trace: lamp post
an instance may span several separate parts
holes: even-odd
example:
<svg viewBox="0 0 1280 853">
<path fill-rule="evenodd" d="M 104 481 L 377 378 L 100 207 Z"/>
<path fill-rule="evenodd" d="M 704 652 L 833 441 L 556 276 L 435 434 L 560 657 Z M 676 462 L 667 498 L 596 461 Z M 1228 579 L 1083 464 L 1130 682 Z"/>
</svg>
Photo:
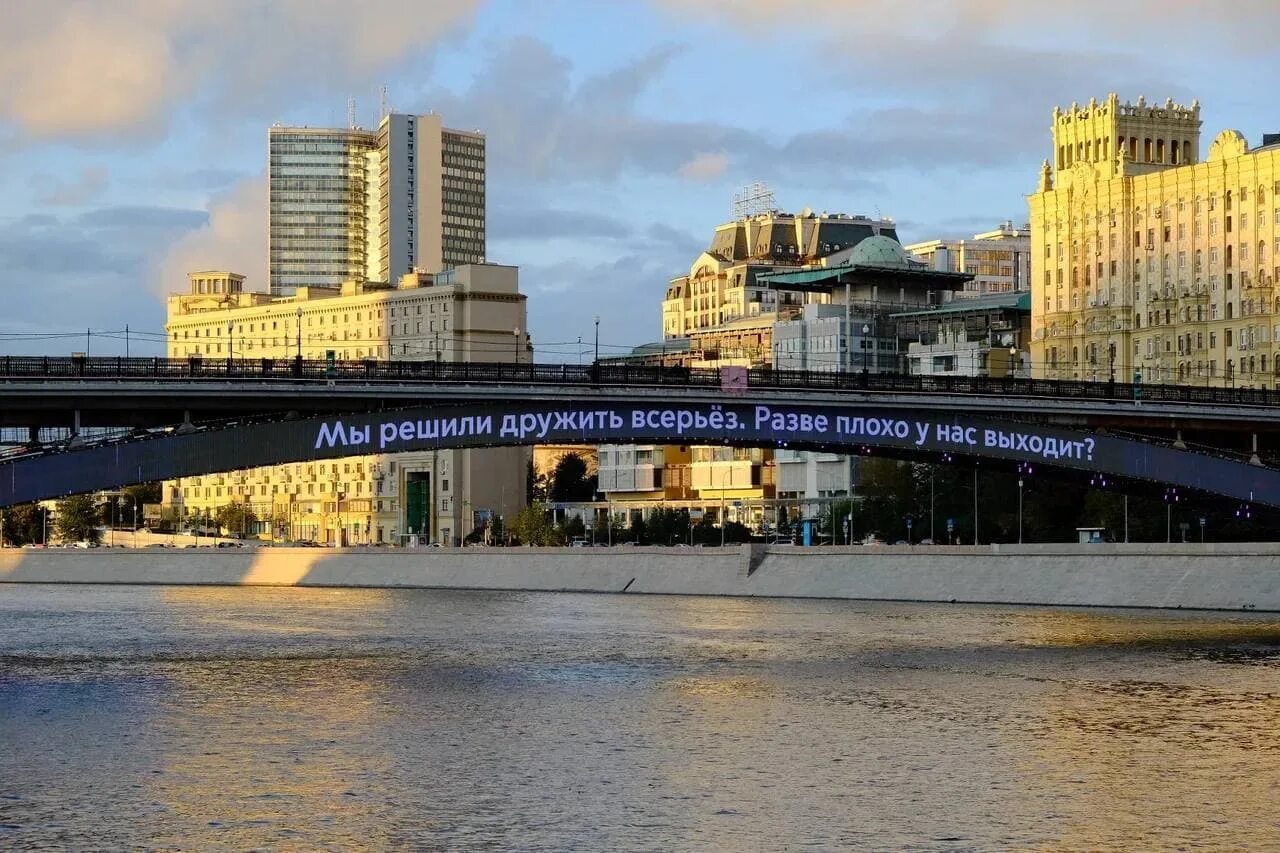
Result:
<svg viewBox="0 0 1280 853">
<path fill-rule="evenodd" d="M 232 361 L 234 357 L 234 322 L 228 322 L 228 333 L 229 337 L 228 342 L 228 368 L 230 369 Z"/>
<path fill-rule="evenodd" d="M 520 330 L 517 326 L 513 331 L 514 348 L 513 353 L 514 357 L 513 362 L 518 365 L 520 361 L 519 354 Z"/>
<path fill-rule="evenodd" d="M 1171 544 L 1171 521 L 1172 505 L 1178 501 L 1179 497 L 1176 488 L 1171 487 L 1166 489 L 1163 496 L 1166 504 L 1166 542 Z"/>
<path fill-rule="evenodd" d="M 974 504 L 973 527 L 974 539 L 973 543 L 976 547 L 979 543 L 978 528 L 978 470 L 976 465 L 973 470 L 973 498 Z"/>
<path fill-rule="evenodd" d="M 1024 480 L 1019 476 L 1018 483 L 1018 543 L 1023 545 L 1023 492 Z"/>
<path fill-rule="evenodd" d="M 864 323 L 861 328 L 862 336 L 860 343 L 860 347 L 862 354 L 862 371 L 864 375 L 868 373 L 868 364 L 869 358 L 867 337 L 871 331 L 870 325 Z"/>
<path fill-rule="evenodd" d="M 1015 376 L 1017 370 L 1018 358 L 1018 351 L 1015 345 L 1011 345 L 1008 351 L 1010 359 L 1009 363 L 1008 374 L 1011 377 Z"/>
<path fill-rule="evenodd" d="M 599 332 L 600 318 L 598 314 L 594 316 L 594 358 L 595 362 L 599 363 Z"/>
<path fill-rule="evenodd" d="M 1114 386 L 1115 380 L 1115 370 L 1116 348 L 1116 343 L 1114 339 L 1109 339 L 1109 383 Z"/>
<path fill-rule="evenodd" d="M 1205 541 L 1205 536 L 1206 516 L 1200 516 L 1198 520 L 1199 521 L 1200 535 L 1200 541 L 1203 545 Z"/>
<path fill-rule="evenodd" d="M 722 549 L 725 545 L 725 530 L 726 526 L 725 507 L 725 497 L 724 493 L 727 485 L 727 481 L 732 470 L 732 457 L 729 464 L 722 479 L 720 515 L 721 543 Z"/>
<path fill-rule="evenodd" d="M 302 308 L 298 308 L 296 312 L 296 356 L 299 362 L 302 360 L 301 346 L 301 331 L 303 312 Z"/>
</svg>

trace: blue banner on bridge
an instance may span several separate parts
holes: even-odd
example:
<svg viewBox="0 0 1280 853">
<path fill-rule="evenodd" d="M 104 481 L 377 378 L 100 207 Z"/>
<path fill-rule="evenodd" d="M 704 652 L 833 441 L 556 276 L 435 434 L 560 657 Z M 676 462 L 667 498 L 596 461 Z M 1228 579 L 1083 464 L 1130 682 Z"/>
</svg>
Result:
<svg viewBox="0 0 1280 853">
<path fill-rule="evenodd" d="M 1280 472 L 1230 459 L 1124 438 L 975 416 L 923 419 L 913 412 L 840 406 L 769 406 L 750 403 L 675 405 L 591 402 L 579 405 L 499 402 L 484 405 L 432 406 L 340 417 L 221 426 L 187 434 L 165 433 L 113 444 L 22 458 L 0 466 L 0 505 L 144 482 L 290 462 L 429 449 L 539 444 L 668 443 L 784 447 L 854 453 L 863 448 L 890 448 L 896 451 L 986 457 L 1106 473 L 1121 477 L 1155 481 L 1271 505 L 1280 505 Z"/>
</svg>

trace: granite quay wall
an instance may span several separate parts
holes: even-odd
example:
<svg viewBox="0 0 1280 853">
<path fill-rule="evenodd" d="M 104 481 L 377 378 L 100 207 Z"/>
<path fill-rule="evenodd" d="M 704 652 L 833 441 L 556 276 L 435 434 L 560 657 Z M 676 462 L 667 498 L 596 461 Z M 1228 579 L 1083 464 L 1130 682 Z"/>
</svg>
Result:
<svg viewBox="0 0 1280 853">
<path fill-rule="evenodd" d="M 1138 544 L 810 548 L 750 545 L 721 548 L 605 548 L 329 549 L 252 548 L 246 549 L 7 549 L 0 552 L 0 583 L 46 583 L 396 587 L 786 597 L 1079 606 L 1280 611 L 1280 544 Z"/>
</svg>

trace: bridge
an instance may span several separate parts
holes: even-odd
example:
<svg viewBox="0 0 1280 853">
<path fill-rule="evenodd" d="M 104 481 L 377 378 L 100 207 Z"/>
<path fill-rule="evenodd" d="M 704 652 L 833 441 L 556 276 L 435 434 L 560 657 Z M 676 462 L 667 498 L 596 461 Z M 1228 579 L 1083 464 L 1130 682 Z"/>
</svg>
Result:
<svg viewBox="0 0 1280 853">
<path fill-rule="evenodd" d="M 881 453 L 923 460 L 977 460 L 1010 467 L 1031 465 L 1210 493 L 1280 507 L 1280 473 L 1272 453 L 1280 444 L 1280 393 L 1275 390 L 856 373 L 586 365 L 414 362 L 83 358 L 41 358 L 0 356 L 0 422 L 13 446 L 0 460 L 0 506 L 145 481 L 170 479 L 241 468 L 372 453 L 546 443 L 665 443 L 784 447 L 852 453 Z"/>
</svg>

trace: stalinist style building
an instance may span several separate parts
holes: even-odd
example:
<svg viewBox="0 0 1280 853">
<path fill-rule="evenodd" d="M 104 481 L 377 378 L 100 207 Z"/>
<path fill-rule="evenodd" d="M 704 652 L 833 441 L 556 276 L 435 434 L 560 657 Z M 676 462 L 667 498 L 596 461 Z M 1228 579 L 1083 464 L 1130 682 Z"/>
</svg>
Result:
<svg viewBox="0 0 1280 853">
<path fill-rule="evenodd" d="M 1280 140 L 1268 137 L 1252 150 L 1238 131 L 1226 130 L 1218 134 L 1200 160 L 1200 104 L 1121 103 L 1113 93 L 1104 101 L 1053 110 L 1053 158 L 1043 164 L 1036 192 L 1030 196 L 1033 374 L 1053 378 L 1273 387 L 1280 375 L 1275 349 L 1280 330 L 1280 293 L 1272 293 L 1280 278 Z"/>
<path fill-rule="evenodd" d="M 298 286 L 289 297 L 244 290 L 245 276 L 224 270 L 189 273 L 189 292 L 168 297 L 167 357 L 211 361 L 231 358 L 251 365 L 260 360 L 319 359 L 466 362 L 529 362 L 532 352 L 527 329 L 526 297 L 519 292 L 517 268 L 494 264 L 465 264 L 434 274 L 417 271 L 402 275 L 396 283 L 348 281 L 336 287 Z M 191 526 L 231 503 L 247 504 L 260 522 L 247 532 L 278 539 L 309 540 L 332 544 L 402 544 L 413 541 L 453 544 L 498 516 L 510 520 L 525 503 L 527 450 L 517 447 L 449 449 L 370 455 L 295 463 L 186 478 L 164 483 L 161 503 Z"/>
</svg>

